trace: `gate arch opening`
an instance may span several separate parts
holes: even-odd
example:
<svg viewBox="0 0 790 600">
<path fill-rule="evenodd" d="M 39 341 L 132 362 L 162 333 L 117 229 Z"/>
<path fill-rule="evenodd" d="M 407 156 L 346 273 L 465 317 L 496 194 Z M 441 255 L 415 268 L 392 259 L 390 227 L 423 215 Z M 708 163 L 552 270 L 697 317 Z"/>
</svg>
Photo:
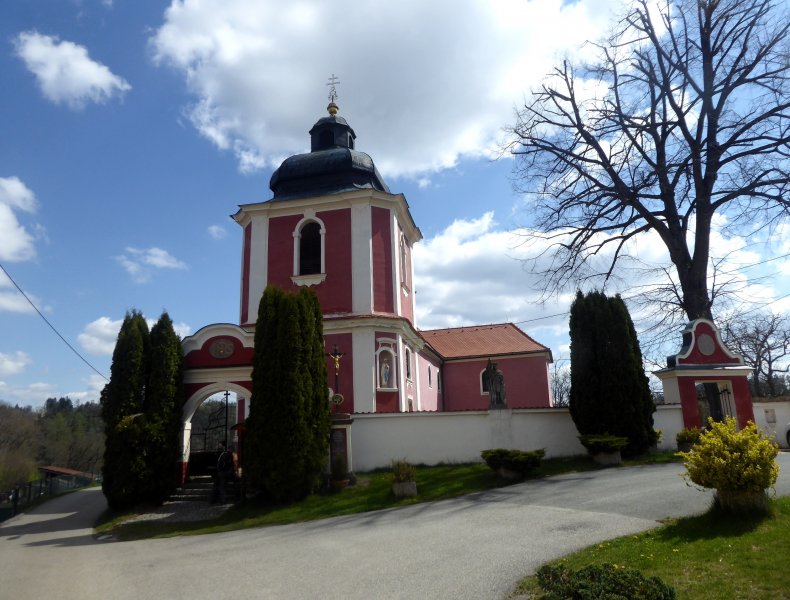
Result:
<svg viewBox="0 0 790 600">
<path fill-rule="evenodd" d="M 209 438 L 205 437 L 200 449 L 195 451 L 197 461 L 211 461 L 211 455 L 216 452 L 218 443 L 226 443 L 238 453 L 240 442 L 238 435 L 238 425 L 244 422 L 249 405 L 250 391 L 241 384 L 224 381 L 219 381 L 204 386 L 192 393 L 185 402 L 182 411 L 182 422 L 180 480 L 182 484 L 196 467 L 199 470 L 204 469 L 205 465 L 194 464 L 190 470 L 190 456 L 193 452 L 192 444 L 193 428 L 193 419 L 199 407 L 209 399 L 220 397 L 225 402 L 225 394 L 228 393 L 227 433 L 225 429 L 224 419 L 220 422 L 221 430 Z M 197 453 L 205 453 L 209 458 L 202 456 L 198 458 Z"/>
</svg>

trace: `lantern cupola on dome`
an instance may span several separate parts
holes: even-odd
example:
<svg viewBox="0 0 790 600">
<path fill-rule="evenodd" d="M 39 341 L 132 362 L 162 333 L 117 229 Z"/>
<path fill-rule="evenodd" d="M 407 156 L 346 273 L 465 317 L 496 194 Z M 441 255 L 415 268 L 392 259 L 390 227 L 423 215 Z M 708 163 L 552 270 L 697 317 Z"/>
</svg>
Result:
<svg viewBox="0 0 790 600">
<path fill-rule="evenodd" d="M 329 114 L 317 121 L 309 131 L 311 138 L 311 149 L 309 153 L 295 155 L 287 158 L 273 174 L 270 181 L 270 188 L 274 195 L 273 200 L 286 200 L 331 194 L 360 189 L 373 189 L 389 193 L 390 190 L 378 172 L 370 156 L 354 149 L 356 135 L 346 119 L 337 115 L 339 108 L 335 101 L 337 96 L 333 86 L 327 110 Z"/>
</svg>

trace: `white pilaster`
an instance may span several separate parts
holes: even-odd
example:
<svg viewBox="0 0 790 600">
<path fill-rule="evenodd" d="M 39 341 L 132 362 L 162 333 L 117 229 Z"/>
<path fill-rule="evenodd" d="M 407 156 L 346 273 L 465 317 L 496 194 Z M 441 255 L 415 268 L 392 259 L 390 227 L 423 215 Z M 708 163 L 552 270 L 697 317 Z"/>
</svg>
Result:
<svg viewBox="0 0 790 600">
<path fill-rule="evenodd" d="M 352 276 L 352 311 L 356 314 L 369 314 L 373 313 L 372 260 L 372 213 L 370 203 L 363 204 L 353 204 L 351 211 L 351 228 Z M 374 349 L 371 343 L 370 350 Z"/>
<path fill-rule="evenodd" d="M 373 330 L 354 330 L 352 334 L 352 343 L 354 364 L 353 375 L 354 404 L 355 412 L 376 412 L 375 394 L 376 385 L 375 378 L 375 336 Z"/>
<path fill-rule="evenodd" d="M 255 322 L 261 297 L 268 281 L 268 248 L 269 216 L 257 216 L 252 222 L 250 251 L 249 290 L 248 303 L 249 311 L 248 318 L 251 322 Z"/>
<path fill-rule="evenodd" d="M 390 228 L 392 232 L 392 249 L 391 253 L 392 259 L 392 273 L 393 275 L 392 288 L 394 296 L 394 309 L 396 315 L 402 316 L 401 299 L 401 281 L 403 281 L 403 275 L 401 272 L 401 265 L 400 240 L 402 233 L 396 215 L 395 211 L 391 211 Z"/>
</svg>

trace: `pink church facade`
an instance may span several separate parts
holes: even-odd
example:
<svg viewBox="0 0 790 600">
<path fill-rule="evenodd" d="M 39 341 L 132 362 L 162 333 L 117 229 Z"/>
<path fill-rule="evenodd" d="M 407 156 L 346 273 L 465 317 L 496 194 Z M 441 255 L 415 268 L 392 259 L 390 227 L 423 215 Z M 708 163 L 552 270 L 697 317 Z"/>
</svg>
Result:
<svg viewBox="0 0 790 600">
<path fill-rule="evenodd" d="M 422 238 L 403 195 L 391 193 L 369 156 L 354 149 L 356 134 L 330 103 L 330 115 L 319 120 L 311 130 L 311 152 L 287 158 L 271 178 L 272 199 L 240 206 L 233 218 L 242 229 L 239 324 L 208 325 L 183 341 L 185 357 L 184 460 L 188 457 L 189 422 L 197 406 L 211 394 L 227 389 L 237 393 L 239 423 L 248 415 L 253 338 L 259 300 L 267 284 L 294 291 L 305 285 L 316 291 L 322 307 L 326 350 L 342 353 L 337 388 L 333 360 L 327 356 L 328 387 L 343 396 L 342 412 L 355 413 L 476 410 L 488 408 L 489 402 L 481 377 L 490 358 L 504 375 L 507 408 L 550 408 L 551 404 L 548 369 L 552 352 L 511 324 L 422 331 L 415 325 L 412 249 Z"/>
</svg>

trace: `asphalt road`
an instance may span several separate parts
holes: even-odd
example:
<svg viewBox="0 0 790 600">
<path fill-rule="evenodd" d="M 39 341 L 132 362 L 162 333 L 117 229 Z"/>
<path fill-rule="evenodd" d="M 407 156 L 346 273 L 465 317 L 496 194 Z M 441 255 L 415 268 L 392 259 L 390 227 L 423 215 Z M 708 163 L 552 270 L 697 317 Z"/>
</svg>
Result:
<svg viewBox="0 0 790 600">
<path fill-rule="evenodd" d="M 605 539 L 649 529 L 661 519 L 704 512 L 712 494 L 685 485 L 680 464 L 614 469 L 558 476 L 450 500 L 306 523 L 202 536 L 122 542 L 95 539 L 91 526 L 106 504 L 97 488 L 60 497 L 0 525 L 0 598 L 115 599 L 221 599 L 228 598 L 299 599 L 307 598 L 352 599 L 501 599 L 509 593 L 516 581 L 548 560 Z M 790 452 L 779 455 L 781 471 L 776 490 L 779 495 L 790 495 Z"/>
</svg>

